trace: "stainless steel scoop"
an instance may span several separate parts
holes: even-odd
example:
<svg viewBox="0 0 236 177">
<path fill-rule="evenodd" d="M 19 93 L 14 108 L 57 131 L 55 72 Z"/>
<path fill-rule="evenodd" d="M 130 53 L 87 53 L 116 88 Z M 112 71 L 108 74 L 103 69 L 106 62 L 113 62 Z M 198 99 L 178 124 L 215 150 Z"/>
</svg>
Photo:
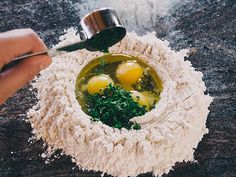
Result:
<svg viewBox="0 0 236 177">
<path fill-rule="evenodd" d="M 126 30 L 124 27 L 115 10 L 111 8 L 102 8 L 92 12 L 81 19 L 80 24 L 82 31 L 80 31 L 80 35 L 81 41 L 61 47 L 38 52 L 37 53 L 27 54 L 14 59 L 12 62 L 4 66 L 1 71 L 5 70 L 8 68 L 24 59 L 34 56 L 45 54 L 47 54 L 52 57 L 53 57 L 59 54 L 63 51 L 69 52 L 81 49 L 86 49 L 90 51 L 99 51 L 108 52 L 108 48 L 120 41 L 126 34 Z"/>
</svg>

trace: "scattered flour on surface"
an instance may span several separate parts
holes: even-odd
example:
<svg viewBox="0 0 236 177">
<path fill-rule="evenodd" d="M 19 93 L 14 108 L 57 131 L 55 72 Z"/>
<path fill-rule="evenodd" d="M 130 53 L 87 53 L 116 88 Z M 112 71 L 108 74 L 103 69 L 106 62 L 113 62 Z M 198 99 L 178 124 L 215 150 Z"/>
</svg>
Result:
<svg viewBox="0 0 236 177">
<path fill-rule="evenodd" d="M 128 31 L 134 31 L 134 30 L 139 33 L 143 33 L 147 31 L 150 31 L 150 29 L 154 29 L 156 18 L 159 17 L 170 16 L 171 14 L 171 10 L 179 4 L 185 3 L 183 1 L 179 0 L 121 0 L 117 1 L 109 0 L 83 0 L 72 5 L 72 7 L 78 10 L 80 17 L 82 17 L 91 12 L 92 10 L 101 8 L 102 7 L 110 7 L 115 9 L 119 14 L 125 26 Z"/>
<path fill-rule="evenodd" d="M 142 116 L 133 118 L 137 123 L 141 124 L 142 130 L 137 130 L 115 129 L 99 122 L 92 122 L 89 116 L 84 113 L 81 108 L 76 99 L 75 92 L 75 85 L 77 76 L 83 67 L 90 61 L 95 58 L 104 55 L 100 52 L 91 52 L 84 50 L 64 54 L 53 58 L 53 62 L 48 69 L 41 72 L 41 75 L 32 86 L 38 90 L 37 97 L 39 101 L 28 113 L 28 117 L 34 133 L 38 139 L 42 138 L 51 149 L 62 149 L 65 154 L 72 156 L 75 163 L 84 169 L 98 171 L 120 177 L 129 176 L 136 176 L 141 173 L 152 172 L 155 176 L 168 173 L 177 162 L 190 161 L 194 161 L 193 153 L 204 134 L 208 133 L 205 123 L 209 112 L 208 108 L 213 98 L 204 94 L 206 87 L 202 80 L 203 74 L 194 69 L 189 61 L 183 59 L 187 54 L 188 50 L 183 50 L 176 52 L 172 50 L 168 46 L 168 42 L 157 39 L 153 33 L 149 33 L 143 36 L 137 36 L 136 33 L 128 33 L 126 37 L 119 43 L 109 49 L 110 53 L 122 53 L 140 57 L 145 62 L 152 67 L 157 72 L 163 83 L 163 90 L 156 108 Z M 69 30 L 67 35 L 62 38 L 63 41 L 60 45 L 69 41 L 73 38 L 77 38 L 75 31 Z"/>
</svg>

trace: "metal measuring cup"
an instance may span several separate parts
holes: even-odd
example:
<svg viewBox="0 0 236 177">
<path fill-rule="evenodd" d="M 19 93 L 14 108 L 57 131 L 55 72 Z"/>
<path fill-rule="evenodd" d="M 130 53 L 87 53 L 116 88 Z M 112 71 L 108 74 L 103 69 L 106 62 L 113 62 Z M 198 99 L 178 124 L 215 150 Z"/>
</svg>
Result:
<svg viewBox="0 0 236 177">
<path fill-rule="evenodd" d="M 80 36 L 83 41 L 79 43 L 65 47 L 64 46 L 63 48 L 58 50 L 67 51 L 72 51 L 75 49 L 80 49 L 80 47 L 85 48 L 90 51 L 102 51 L 106 50 L 111 46 L 115 44 L 121 40 L 125 35 L 126 34 L 126 30 L 124 27 L 115 10 L 111 8 L 101 8 L 103 9 L 96 10 L 82 18 L 80 22 L 80 26 L 82 27 L 82 31 L 80 31 Z"/>
<path fill-rule="evenodd" d="M 82 29 L 80 32 L 80 36 L 82 40 L 78 42 L 61 47 L 51 49 L 21 56 L 16 58 L 10 63 L 4 66 L 1 71 L 5 70 L 13 65 L 14 65 L 24 59 L 35 56 L 44 54 L 48 54 L 49 56 L 53 57 L 59 54 L 63 51 L 69 52 L 81 49 L 86 49 L 90 51 L 99 51 L 108 52 L 108 48 L 120 41 L 126 34 L 126 30 L 124 27 L 115 10 L 111 8 L 101 8 L 90 13 L 81 19 L 80 24 Z"/>
</svg>

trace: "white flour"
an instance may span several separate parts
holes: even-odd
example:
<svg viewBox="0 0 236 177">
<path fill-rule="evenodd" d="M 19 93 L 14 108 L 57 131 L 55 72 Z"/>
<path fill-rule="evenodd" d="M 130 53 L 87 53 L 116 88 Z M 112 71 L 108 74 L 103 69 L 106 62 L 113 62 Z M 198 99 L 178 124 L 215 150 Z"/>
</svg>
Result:
<svg viewBox="0 0 236 177">
<path fill-rule="evenodd" d="M 83 0 L 72 5 L 72 7 L 78 10 L 79 15 L 82 17 L 91 12 L 92 10 L 97 9 L 103 7 L 111 7 L 115 9 L 119 14 L 124 24 L 124 25 L 128 31 L 132 31 L 134 30 L 139 33 L 143 33 L 147 31 L 147 28 L 149 32 L 151 30 L 149 29 L 154 29 L 156 23 L 156 18 L 160 17 L 169 16 L 171 15 L 171 10 L 179 4 L 184 4 L 184 0 L 120 0 L 116 1 L 112 0 Z"/>
<path fill-rule="evenodd" d="M 189 61 L 184 61 L 184 56 L 186 56 L 187 50 L 182 50 L 178 52 L 171 50 L 168 46 L 168 42 L 159 40 L 152 33 L 141 37 L 133 33 L 128 33 L 126 37 L 118 44 L 109 49 L 111 53 L 120 53 L 138 56 L 148 64 L 154 68 L 163 82 L 163 88 L 158 105 L 151 111 L 140 117 L 133 118 L 137 123 L 141 124 L 142 130 L 129 130 L 124 129 L 120 130 L 112 128 L 100 122 L 92 122 L 88 116 L 82 110 L 75 97 L 75 86 L 77 75 L 86 64 L 96 57 L 103 55 L 103 53 L 97 52 L 90 52 L 83 50 L 62 55 L 54 58 L 51 66 L 46 70 L 42 72 L 40 76 L 33 85 L 38 91 L 38 104 L 28 111 L 28 115 L 33 131 L 38 139 L 42 138 L 48 145 L 54 149 L 62 149 L 65 154 L 72 156 L 77 164 L 85 169 L 98 171 L 120 177 L 129 176 L 135 176 L 141 173 L 151 172 L 155 175 L 161 175 L 170 171 L 176 162 L 190 161 L 194 161 L 194 150 L 203 136 L 208 130 L 205 125 L 207 117 L 209 112 L 208 108 L 213 99 L 209 95 L 204 95 L 205 85 L 202 79 L 203 74 L 194 70 Z M 74 38 L 73 30 L 66 36 Z M 66 39 L 61 44 L 68 42 L 71 39 Z"/>
</svg>

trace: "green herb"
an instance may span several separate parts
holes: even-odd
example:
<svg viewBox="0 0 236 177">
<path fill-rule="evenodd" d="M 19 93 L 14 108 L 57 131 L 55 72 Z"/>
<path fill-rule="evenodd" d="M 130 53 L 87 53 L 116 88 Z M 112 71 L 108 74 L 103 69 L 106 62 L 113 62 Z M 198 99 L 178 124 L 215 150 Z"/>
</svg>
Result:
<svg viewBox="0 0 236 177">
<path fill-rule="evenodd" d="M 135 124 L 131 127 L 136 130 L 140 130 L 141 128 L 140 124 L 136 123 L 133 123 Z"/>
<path fill-rule="evenodd" d="M 150 73 L 150 69 L 148 68 L 146 68 L 144 72 L 142 77 L 141 78 L 135 86 L 135 89 L 142 92 L 142 91 L 146 91 L 153 95 L 158 96 L 160 95 L 160 90 L 158 88 L 154 79 L 151 75 Z"/>
<path fill-rule="evenodd" d="M 101 63 L 99 64 L 98 68 L 95 69 L 95 73 L 98 75 L 102 74 L 103 72 L 104 74 L 104 68 L 106 63 L 105 62 L 104 58 L 102 57 L 99 62 Z"/>
<path fill-rule="evenodd" d="M 140 116 L 145 114 L 146 112 L 145 107 L 141 106 L 136 102 L 132 99 L 131 93 L 125 90 L 118 86 L 114 86 L 110 84 L 105 90 L 104 88 L 103 94 L 100 94 L 88 95 L 87 99 L 88 113 L 92 118 L 93 121 L 97 121 L 99 120 L 105 124 L 110 126 L 113 127 L 120 129 L 123 127 L 127 129 L 131 129 L 132 128 L 137 130 L 141 128 L 139 124 L 131 122 L 128 120 L 136 116 Z"/>
<path fill-rule="evenodd" d="M 136 89 L 140 91 L 152 91 L 156 88 L 156 84 L 153 78 L 150 74 L 148 70 L 147 71 L 143 73 L 143 75 L 139 81 L 136 86 Z"/>
</svg>

